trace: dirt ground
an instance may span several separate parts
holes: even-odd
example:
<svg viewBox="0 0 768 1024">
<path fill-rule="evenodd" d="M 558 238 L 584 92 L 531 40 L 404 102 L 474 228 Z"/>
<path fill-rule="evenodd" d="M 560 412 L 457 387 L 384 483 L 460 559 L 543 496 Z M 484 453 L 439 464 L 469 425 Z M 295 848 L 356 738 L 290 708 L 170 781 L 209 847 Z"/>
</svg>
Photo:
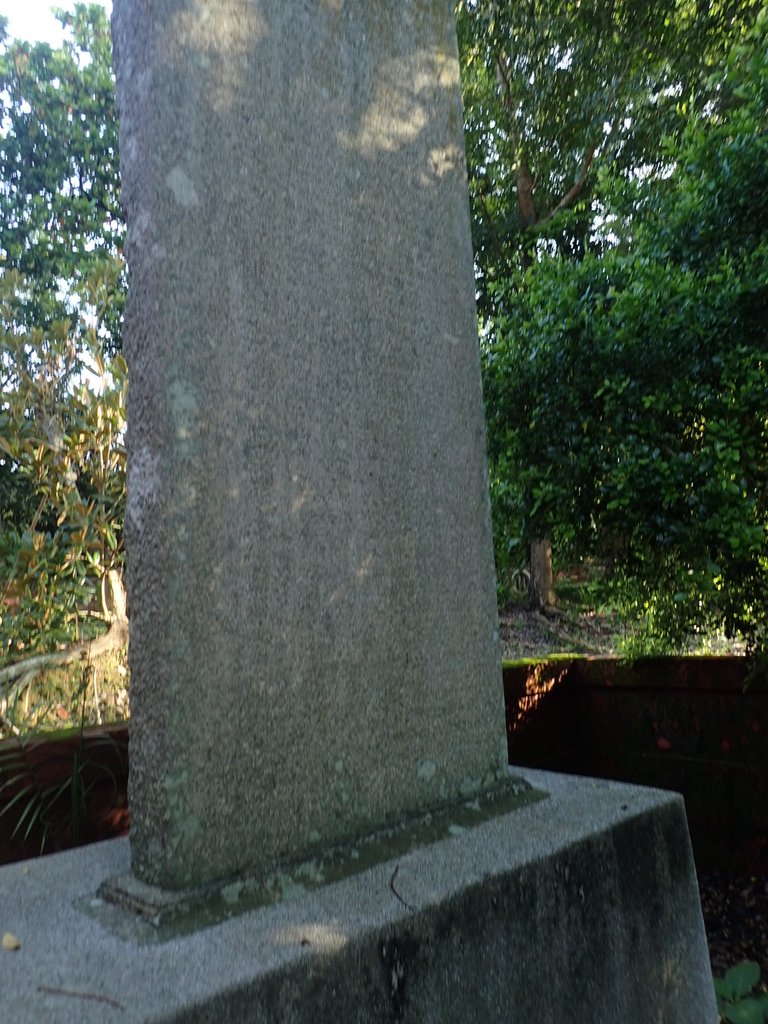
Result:
<svg viewBox="0 0 768 1024">
<path fill-rule="evenodd" d="M 548 616 L 520 605 L 500 612 L 500 631 L 503 659 L 510 660 L 563 653 L 602 654 L 616 654 L 616 641 L 622 634 L 622 628 L 619 622 L 612 616 L 591 611 L 559 613 Z"/>
</svg>

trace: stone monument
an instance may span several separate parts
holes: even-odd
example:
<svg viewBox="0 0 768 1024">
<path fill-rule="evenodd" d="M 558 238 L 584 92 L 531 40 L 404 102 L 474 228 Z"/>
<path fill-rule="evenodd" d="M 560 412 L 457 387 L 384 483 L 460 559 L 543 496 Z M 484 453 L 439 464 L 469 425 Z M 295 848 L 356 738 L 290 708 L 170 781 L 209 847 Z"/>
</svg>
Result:
<svg viewBox="0 0 768 1024">
<path fill-rule="evenodd" d="M 488 788 L 505 768 L 505 740 L 469 218 L 455 32 L 449 3 L 341 2 L 115 0 L 113 24 L 130 285 L 124 344 L 130 372 L 126 534 L 131 605 L 131 787 L 133 867 L 139 879 L 168 888 L 193 886 L 281 862 Z"/>
<path fill-rule="evenodd" d="M 507 778 L 455 25 L 448 0 L 115 0 L 113 22 L 131 282 L 124 343 L 130 371 L 127 533 L 131 614 L 131 843 L 122 840 L 0 871 L 0 928 L 18 935 L 21 948 L 0 958 L 4 1010 L 14 1022 L 330 1022 L 626 1024 L 715 1024 L 716 1014 L 682 799 L 672 794 L 526 771 L 522 783 Z"/>
</svg>

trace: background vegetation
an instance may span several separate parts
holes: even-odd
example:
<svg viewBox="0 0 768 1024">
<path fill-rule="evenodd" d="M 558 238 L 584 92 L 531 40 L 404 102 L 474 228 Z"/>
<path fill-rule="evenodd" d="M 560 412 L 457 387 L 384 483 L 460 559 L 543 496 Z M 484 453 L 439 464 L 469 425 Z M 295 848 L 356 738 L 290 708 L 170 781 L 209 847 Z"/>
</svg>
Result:
<svg viewBox="0 0 768 1024">
<path fill-rule="evenodd" d="M 126 277 L 122 253 L 123 228 L 119 196 L 119 165 L 109 27 L 103 7 L 78 5 L 73 15 L 61 15 L 67 38 L 60 48 L 7 40 L 0 45 L 0 259 L 0 653 L 0 727 L 16 731 L 21 700 L 31 721 L 41 721 L 39 701 L 29 702 L 29 689 L 39 669 L 77 661 L 125 646 L 125 602 L 121 583 L 125 472 L 124 446 L 126 367 L 119 350 Z M 82 643 L 100 635 L 98 647 Z M 81 669 L 72 676 L 80 687 Z M 55 709 L 61 702 L 45 700 Z"/>
<path fill-rule="evenodd" d="M 529 543 L 550 537 L 561 565 L 591 556 L 608 567 L 614 595 L 626 617 L 641 621 L 645 649 L 680 649 L 693 633 L 724 629 L 760 646 L 765 636 L 768 559 L 768 407 L 766 326 L 768 194 L 768 18 L 764 7 L 753 3 L 478 3 L 460 5 L 470 172 L 478 277 L 497 566 L 503 586 L 526 559 Z M 546 605 L 552 587 L 545 580 L 533 597 Z"/>
<path fill-rule="evenodd" d="M 768 297 L 768 13 L 759 0 L 530 0 L 459 0 L 458 12 L 496 552 L 502 603 L 532 575 L 532 602 L 546 609 L 553 601 L 551 546 L 556 566 L 599 565 L 626 622 L 640 623 L 642 649 L 677 650 L 695 634 L 723 630 L 764 646 L 768 585 L 768 416 L 766 304 Z M 0 680 L 6 716 L 9 690 L 22 691 L 15 664 L 28 655 L 59 652 L 125 619 L 121 589 L 126 379 L 120 337 L 126 285 L 109 28 L 101 6 L 80 4 L 62 20 L 68 32 L 61 48 L 4 39 L 0 47 Z"/>
</svg>

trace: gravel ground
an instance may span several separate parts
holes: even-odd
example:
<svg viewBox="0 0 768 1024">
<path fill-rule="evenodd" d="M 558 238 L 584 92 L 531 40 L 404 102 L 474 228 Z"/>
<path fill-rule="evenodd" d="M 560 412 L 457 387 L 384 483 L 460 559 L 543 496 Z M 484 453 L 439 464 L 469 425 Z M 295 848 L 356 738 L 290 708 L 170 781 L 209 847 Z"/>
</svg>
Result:
<svg viewBox="0 0 768 1024">
<path fill-rule="evenodd" d="M 727 969 L 744 960 L 752 960 L 760 963 L 763 981 L 768 981 L 768 876 L 738 876 L 722 872 L 700 873 L 699 887 L 713 973 L 721 977 Z"/>
</svg>

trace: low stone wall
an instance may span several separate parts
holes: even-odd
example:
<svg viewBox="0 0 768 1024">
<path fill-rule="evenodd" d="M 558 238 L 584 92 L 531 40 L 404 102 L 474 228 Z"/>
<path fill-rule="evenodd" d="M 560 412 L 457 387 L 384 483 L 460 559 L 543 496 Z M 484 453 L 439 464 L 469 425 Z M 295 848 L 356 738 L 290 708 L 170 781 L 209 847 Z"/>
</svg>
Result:
<svg viewBox="0 0 768 1024">
<path fill-rule="evenodd" d="M 629 663 L 615 658 L 584 658 L 529 664 L 506 664 L 504 669 L 509 755 L 512 764 L 613 779 L 678 791 L 684 796 L 694 850 L 699 867 L 768 872 L 768 680 L 743 657 L 642 658 Z"/>
<path fill-rule="evenodd" d="M 128 728 L 126 724 L 70 730 L 54 734 L 43 734 L 24 741 L 11 740 L 0 743 L 0 864 L 4 864 L 127 834 L 130 819 L 127 802 L 128 756 Z"/>
</svg>

